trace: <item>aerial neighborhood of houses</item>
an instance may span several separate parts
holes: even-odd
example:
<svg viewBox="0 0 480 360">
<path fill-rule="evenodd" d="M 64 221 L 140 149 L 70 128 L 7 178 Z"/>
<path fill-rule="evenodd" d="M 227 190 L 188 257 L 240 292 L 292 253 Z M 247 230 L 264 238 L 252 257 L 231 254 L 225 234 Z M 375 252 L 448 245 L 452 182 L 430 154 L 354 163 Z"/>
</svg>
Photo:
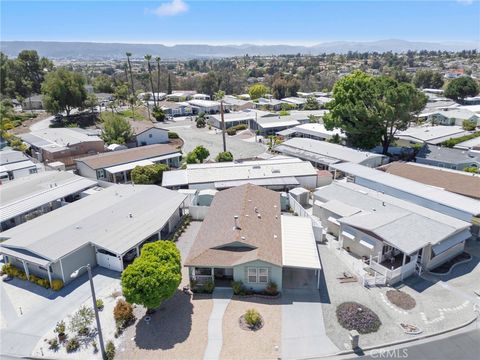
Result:
<svg viewBox="0 0 480 360">
<path fill-rule="evenodd" d="M 52 358 L 110 358 L 112 352 L 121 358 L 218 359 L 313 358 L 337 355 L 355 356 L 357 348 L 370 349 L 474 325 L 480 306 L 480 103 L 477 77 L 446 70 L 443 75 L 446 82 L 473 81 L 477 89 L 472 93 L 455 97 L 442 88 L 410 88 L 422 108 L 398 102 L 398 119 L 387 120 L 380 106 L 374 123 L 359 110 L 369 100 L 352 90 L 351 98 L 343 99 L 341 86 L 378 78 L 376 73 L 348 72 L 328 91 L 286 91 L 279 97 L 256 77 L 246 93 L 236 95 L 218 91 L 172 90 L 168 74 L 168 89 L 157 86 L 151 57 L 133 61 L 134 69 L 147 60 L 150 81 L 135 93 L 132 69 L 117 70 L 118 77 L 126 75 L 125 93 L 133 92 L 133 100 L 121 94 L 121 87 L 113 92 L 80 89 L 97 98 L 93 105 L 63 107 L 52 113 L 49 96 L 31 95 L 11 109 L 12 114 L 36 114 L 28 123 L 2 130 L 0 157 L 0 252 L 2 264 L 2 354 Z M 96 325 L 92 319 L 89 279 L 96 289 Z M 74 327 L 79 318 L 89 318 L 84 328 Z M 37 304 L 45 307 L 48 320 L 42 318 Z M 36 335 L 23 335 L 30 323 Z M 130 314 L 120 315 L 120 305 Z"/>
</svg>

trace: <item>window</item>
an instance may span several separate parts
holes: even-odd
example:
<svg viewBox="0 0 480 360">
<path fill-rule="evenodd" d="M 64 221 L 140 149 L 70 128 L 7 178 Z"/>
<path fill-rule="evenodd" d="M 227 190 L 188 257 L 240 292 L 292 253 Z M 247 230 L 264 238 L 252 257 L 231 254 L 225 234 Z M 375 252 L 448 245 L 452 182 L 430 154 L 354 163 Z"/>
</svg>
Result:
<svg viewBox="0 0 480 360">
<path fill-rule="evenodd" d="M 29 174 L 32 174 L 37 173 L 37 169 L 35 168 L 33 169 L 29 169 Z"/>
<path fill-rule="evenodd" d="M 257 281 L 257 268 L 248 268 L 248 282 L 251 283 L 256 283 Z"/>
<path fill-rule="evenodd" d="M 152 138 L 153 136 L 153 134 L 149 134 L 149 138 Z"/>
<path fill-rule="evenodd" d="M 268 272 L 268 268 L 262 268 L 249 267 L 247 270 L 248 283 L 256 283 L 265 284 L 269 282 Z"/>
</svg>

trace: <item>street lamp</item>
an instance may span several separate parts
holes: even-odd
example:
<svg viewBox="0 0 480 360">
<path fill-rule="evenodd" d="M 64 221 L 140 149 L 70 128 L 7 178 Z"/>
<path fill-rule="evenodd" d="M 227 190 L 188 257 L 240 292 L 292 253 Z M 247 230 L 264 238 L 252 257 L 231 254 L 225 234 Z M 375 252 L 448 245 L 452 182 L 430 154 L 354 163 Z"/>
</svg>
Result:
<svg viewBox="0 0 480 360">
<path fill-rule="evenodd" d="M 105 359 L 105 349 L 104 345 L 102 332 L 101 327 L 98 310 L 96 302 L 96 299 L 94 287 L 90 264 L 81 267 L 75 271 L 71 274 L 71 278 L 75 278 L 78 277 L 80 271 L 84 268 L 86 268 L 88 273 L 90 285 L 92 296 L 93 306 L 95 313 L 97 327 L 100 346 L 101 351 L 102 359 Z"/>
</svg>

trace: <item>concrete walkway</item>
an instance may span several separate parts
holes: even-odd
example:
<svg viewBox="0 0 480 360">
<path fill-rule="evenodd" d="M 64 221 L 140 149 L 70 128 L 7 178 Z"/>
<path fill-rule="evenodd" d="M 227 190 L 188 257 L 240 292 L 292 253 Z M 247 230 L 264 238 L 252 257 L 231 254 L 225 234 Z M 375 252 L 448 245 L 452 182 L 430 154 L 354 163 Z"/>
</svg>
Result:
<svg viewBox="0 0 480 360">
<path fill-rule="evenodd" d="M 285 290 L 282 296 L 284 304 L 282 306 L 282 359 L 291 359 L 312 358 L 332 354 L 338 352 L 339 350 L 326 334 L 319 292 L 314 290 L 313 291 L 296 289 L 297 290 Z"/>
<path fill-rule="evenodd" d="M 226 309 L 231 299 L 233 292 L 231 288 L 216 288 L 213 293 L 212 297 L 213 301 L 213 307 L 208 324 L 208 341 L 204 356 L 204 360 L 214 360 L 219 359 L 223 342 L 223 317 Z"/>
</svg>

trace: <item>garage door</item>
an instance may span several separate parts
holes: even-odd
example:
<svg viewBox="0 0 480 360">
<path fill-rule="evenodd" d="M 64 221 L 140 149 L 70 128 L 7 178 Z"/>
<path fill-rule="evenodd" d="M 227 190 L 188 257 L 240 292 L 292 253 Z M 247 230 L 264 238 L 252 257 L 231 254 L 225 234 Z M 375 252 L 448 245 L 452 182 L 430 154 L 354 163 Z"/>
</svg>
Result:
<svg viewBox="0 0 480 360">
<path fill-rule="evenodd" d="M 96 256 L 98 265 L 108 269 L 121 272 L 122 270 L 123 272 L 123 263 L 121 257 L 120 259 L 114 254 L 103 249 L 97 249 L 96 252 Z"/>
</svg>

